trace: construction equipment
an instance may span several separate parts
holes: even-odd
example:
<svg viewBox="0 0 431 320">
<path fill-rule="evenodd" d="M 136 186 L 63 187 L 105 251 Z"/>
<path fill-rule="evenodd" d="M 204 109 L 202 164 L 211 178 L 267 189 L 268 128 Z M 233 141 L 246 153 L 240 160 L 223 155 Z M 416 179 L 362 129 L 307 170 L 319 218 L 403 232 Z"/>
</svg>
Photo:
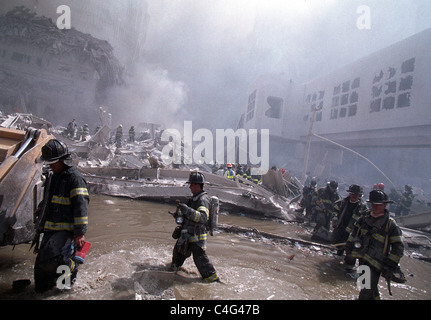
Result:
<svg viewBox="0 0 431 320">
<path fill-rule="evenodd" d="M 56 138 L 48 133 L 44 128 L 38 130 L 31 128 L 24 130 L 26 131 L 0 127 L 0 246 L 10 245 L 14 245 L 31 241 L 34 235 L 34 221 L 33 216 L 38 204 L 42 200 L 43 194 L 43 177 L 42 172 L 43 164 L 36 162 L 41 153 L 41 148 L 51 139 Z"/>
</svg>

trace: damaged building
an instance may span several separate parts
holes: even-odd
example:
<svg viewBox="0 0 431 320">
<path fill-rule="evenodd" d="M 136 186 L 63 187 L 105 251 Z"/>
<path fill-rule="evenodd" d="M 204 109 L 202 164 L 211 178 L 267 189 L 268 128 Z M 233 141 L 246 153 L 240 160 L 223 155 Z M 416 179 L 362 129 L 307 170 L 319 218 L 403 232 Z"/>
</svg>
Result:
<svg viewBox="0 0 431 320">
<path fill-rule="evenodd" d="M 59 29 L 53 19 L 37 14 L 24 5 L 12 9 L 0 16 L 0 102 L 2 112 L 6 114 L 15 113 L 30 113 L 56 123 L 66 123 L 78 114 L 82 122 L 89 122 L 97 117 L 98 105 L 103 104 L 106 98 L 106 93 L 110 88 L 124 84 L 125 65 L 117 57 L 113 46 L 106 40 L 98 38 L 74 28 L 68 29 Z M 123 57 L 124 62 L 131 60 Z M 131 55 L 140 55 L 136 52 Z"/>
</svg>

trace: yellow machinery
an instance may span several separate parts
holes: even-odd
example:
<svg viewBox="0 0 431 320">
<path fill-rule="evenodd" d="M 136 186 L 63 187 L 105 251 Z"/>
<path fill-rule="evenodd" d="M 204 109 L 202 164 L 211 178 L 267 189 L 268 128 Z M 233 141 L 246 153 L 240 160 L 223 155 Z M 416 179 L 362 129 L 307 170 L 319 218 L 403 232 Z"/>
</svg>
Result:
<svg viewBox="0 0 431 320">
<path fill-rule="evenodd" d="M 42 163 L 38 163 L 37 160 L 40 156 L 42 147 L 55 136 L 48 134 L 46 130 L 29 128 L 25 131 L 0 127 L 0 246 L 20 244 L 28 242 L 32 240 L 35 232 L 33 218 L 33 214 L 38 204 L 43 199 L 43 186 Z"/>
</svg>

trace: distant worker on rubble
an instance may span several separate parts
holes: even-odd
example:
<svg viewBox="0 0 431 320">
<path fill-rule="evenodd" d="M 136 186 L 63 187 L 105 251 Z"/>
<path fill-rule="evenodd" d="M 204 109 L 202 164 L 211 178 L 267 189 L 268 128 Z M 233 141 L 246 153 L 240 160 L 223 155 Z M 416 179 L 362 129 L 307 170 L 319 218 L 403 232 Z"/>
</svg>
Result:
<svg viewBox="0 0 431 320">
<path fill-rule="evenodd" d="M 229 163 L 226 165 L 227 169 L 224 175 L 224 177 L 230 180 L 235 180 L 235 173 L 233 169 L 233 165 L 230 163 Z"/>
<path fill-rule="evenodd" d="M 409 214 L 414 198 L 414 196 L 411 185 L 405 185 L 404 187 L 404 191 L 399 200 L 395 212 L 396 216 L 404 216 Z"/>
<path fill-rule="evenodd" d="M 332 224 L 334 229 L 333 232 L 332 242 L 337 245 L 337 255 L 342 256 L 344 252 L 344 247 L 343 243 L 345 243 L 349 236 L 354 224 L 365 212 L 368 208 L 362 198 L 363 193 L 362 188 L 358 185 L 352 184 L 347 191 L 349 195 L 343 199 L 336 201 L 334 206 Z"/>
<path fill-rule="evenodd" d="M 130 143 L 134 143 L 135 141 L 135 131 L 134 126 L 131 126 L 129 130 L 129 141 Z"/>
<path fill-rule="evenodd" d="M 121 123 L 117 128 L 116 131 L 115 140 L 116 146 L 117 148 L 121 148 L 122 144 L 122 140 L 121 142 L 123 136 L 122 125 Z"/>
<path fill-rule="evenodd" d="M 316 221 L 316 225 L 314 229 L 312 238 L 319 238 L 324 240 L 329 241 L 329 231 L 331 219 L 333 215 L 334 205 L 335 202 L 340 199 L 340 197 L 337 191 L 338 187 L 338 183 L 334 180 L 327 182 L 326 186 L 318 189 L 313 200 L 314 204 L 315 217 Z"/>
<path fill-rule="evenodd" d="M 310 221 L 314 220 L 313 218 L 312 220 L 313 214 L 313 208 L 314 206 L 313 201 L 313 197 L 316 197 L 315 193 L 317 192 L 316 188 L 317 182 L 315 178 L 314 178 L 309 181 L 309 186 L 305 185 L 303 188 L 302 193 L 302 197 L 300 202 L 299 205 L 301 207 L 301 211 L 302 213 L 305 208 L 305 218 Z"/>
<path fill-rule="evenodd" d="M 86 141 L 89 135 L 90 135 L 89 128 L 88 124 L 84 124 L 82 131 L 82 134 L 81 141 Z"/>
<path fill-rule="evenodd" d="M 67 126 L 66 131 L 66 137 L 72 140 L 74 139 L 78 129 L 78 127 L 74 118 Z"/>
<path fill-rule="evenodd" d="M 193 253 L 193 259 L 198 270 L 205 282 L 219 282 L 219 278 L 205 251 L 207 239 L 207 223 L 210 218 L 210 200 L 207 194 L 203 189 L 205 181 L 204 175 L 199 172 L 192 172 L 189 177 L 188 184 L 193 196 L 186 204 L 182 203 L 177 204 L 180 215 L 176 214 L 176 220 L 179 225 L 175 230 L 173 236 L 177 241 L 174 247 L 171 268 L 173 270 L 178 270 L 183 264 L 185 260 Z M 177 221 L 179 217 L 182 221 Z"/>
<path fill-rule="evenodd" d="M 367 201 L 371 203 L 371 209 L 366 211 L 358 220 L 354 225 L 353 229 L 346 243 L 346 252 L 345 263 L 346 271 L 354 267 L 357 258 L 359 261 L 359 265 L 364 265 L 369 267 L 370 271 L 370 287 L 361 289 L 359 296 L 359 300 L 380 300 L 380 294 L 378 288 L 379 280 L 381 275 L 385 278 L 388 284 L 389 293 L 391 294 L 390 287 L 391 280 L 398 282 L 405 282 L 405 279 L 399 267 L 400 260 L 404 254 L 404 246 L 402 240 L 402 232 L 396 223 L 394 219 L 390 218 L 386 205 L 392 202 L 384 192 L 380 190 L 372 190 Z M 400 273 L 401 278 L 396 278 L 395 273 Z"/>
<path fill-rule="evenodd" d="M 89 196 L 86 182 L 80 173 L 73 165 L 71 157 L 67 147 L 64 143 L 56 139 L 51 139 L 42 148 L 42 155 L 40 159 L 50 166 L 52 173 L 48 176 L 43 200 L 35 213 L 37 224 L 37 233 L 32 245 L 36 245 L 35 251 L 37 255 L 34 267 L 35 290 L 40 293 L 52 288 L 56 285 L 60 275 L 57 270 L 59 266 L 65 266 L 69 269 L 64 275 L 63 281 L 68 280 L 68 284 L 73 285 L 76 278 L 80 261 L 75 259 L 75 252 L 84 246 L 88 222 L 88 212 Z M 43 232 L 43 238 L 39 248 L 39 234 Z"/>
</svg>

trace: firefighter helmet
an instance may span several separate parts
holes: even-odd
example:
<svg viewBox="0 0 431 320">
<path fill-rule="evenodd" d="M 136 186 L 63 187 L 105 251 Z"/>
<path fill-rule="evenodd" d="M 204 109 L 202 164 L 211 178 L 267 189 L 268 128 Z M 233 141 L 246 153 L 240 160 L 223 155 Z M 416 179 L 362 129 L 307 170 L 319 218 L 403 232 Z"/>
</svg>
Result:
<svg viewBox="0 0 431 320">
<path fill-rule="evenodd" d="M 191 172 L 188 180 L 187 183 L 191 183 L 204 184 L 205 182 L 205 178 L 203 174 L 199 172 Z"/>
<path fill-rule="evenodd" d="M 359 185 L 354 184 L 350 185 L 348 190 L 346 191 L 350 193 L 362 195 L 363 191 L 362 193 L 362 189 Z"/>
<path fill-rule="evenodd" d="M 393 203 L 393 201 L 388 199 L 388 196 L 383 191 L 379 190 L 372 190 L 369 194 L 369 200 L 366 201 L 369 202 L 373 204 L 380 204 Z"/>
<path fill-rule="evenodd" d="M 42 148 L 42 154 L 40 158 L 40 160 L 41 160 L 47 164 L 51 164 L 56 162 L 61 159 L 70 157 L 70 154 L 67 147 L 62 141 L 55 139 L 50 139 Z"/>
</svg>

